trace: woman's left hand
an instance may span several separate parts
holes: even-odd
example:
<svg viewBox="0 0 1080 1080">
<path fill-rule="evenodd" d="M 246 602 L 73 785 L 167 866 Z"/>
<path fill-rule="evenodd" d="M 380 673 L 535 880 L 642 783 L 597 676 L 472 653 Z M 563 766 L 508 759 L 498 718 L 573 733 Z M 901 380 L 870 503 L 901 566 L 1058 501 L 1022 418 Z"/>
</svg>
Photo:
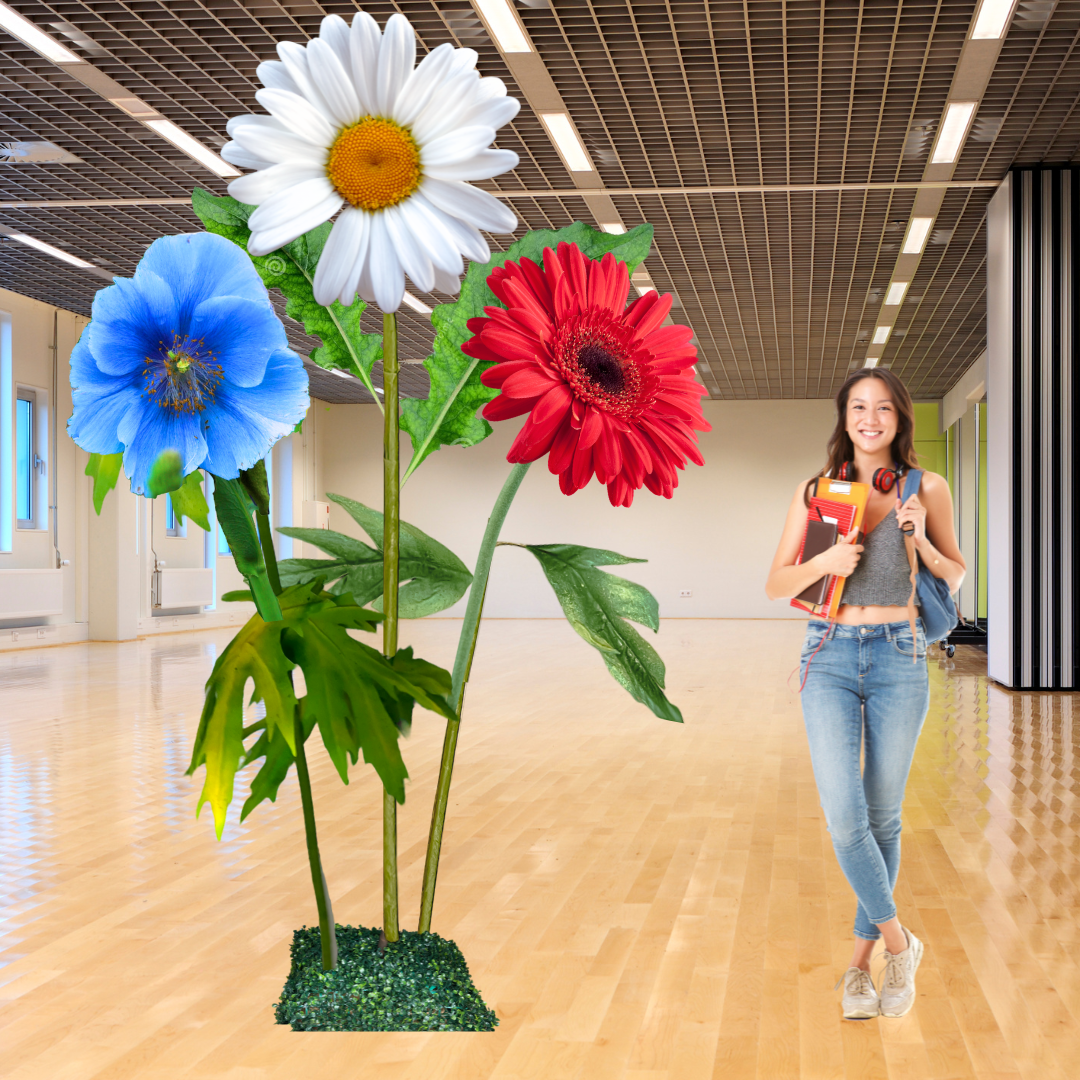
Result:
<svg viewBox="0 0 1080 1080">
<path fill-rule="evenodd" d="M 896 504 L 896 509 L 899 526 L 903 529 L 904 525 L 909 522 L 914 526 L 914 537 L 916 541 L 926 539 L 925 525 L 927 512 L 925 507 L 920 501 L 918 495 L 913 495 L 902 504 L 898 497 Z"/>
</svg>

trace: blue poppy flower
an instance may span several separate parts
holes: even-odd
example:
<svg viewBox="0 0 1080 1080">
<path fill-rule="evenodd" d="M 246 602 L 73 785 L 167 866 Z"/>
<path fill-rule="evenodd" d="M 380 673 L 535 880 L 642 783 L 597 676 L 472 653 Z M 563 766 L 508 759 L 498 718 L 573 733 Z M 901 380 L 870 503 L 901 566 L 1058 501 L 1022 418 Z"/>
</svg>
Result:
<svg viewBox="0 0 1080 1080">
<path fill-rule="evenodd" d="M 148 248 L 132 279 L 115 278 L 113 285 L 96 293 L 91 320 L 72 353 L 70 377 L 74 406 L 67 430 L 78 446 L 94 454 L 124 453 L 123 466 L 135 494 L 146 494 L 150 470 L 163 452 L 178 452 L 186 476 L 200 467 L 229 480 L 256 463 L 305 416 L 309 403 L 307 377 L 300 357 L 289 348 L 284 328 L 248 255 L 239 246 L 213 233 L 161 237 Z"/>
</svg>

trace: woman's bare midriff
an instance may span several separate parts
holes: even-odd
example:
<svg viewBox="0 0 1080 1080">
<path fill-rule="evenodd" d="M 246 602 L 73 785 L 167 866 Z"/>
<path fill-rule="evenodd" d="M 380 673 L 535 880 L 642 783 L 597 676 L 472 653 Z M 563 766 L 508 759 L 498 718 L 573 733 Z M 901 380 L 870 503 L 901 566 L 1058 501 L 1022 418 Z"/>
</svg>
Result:
<svg viewBox="0 0 1080 1080">
<path fill-rule="evenodd" d="M 859 606 L 840 604 L 836 618 L 836 622 L 849 625 L 880 624 L 907 621 L 908 617 L 908 608 L 904 606 L 879 606 L 875 605 Z"/>
</svg>

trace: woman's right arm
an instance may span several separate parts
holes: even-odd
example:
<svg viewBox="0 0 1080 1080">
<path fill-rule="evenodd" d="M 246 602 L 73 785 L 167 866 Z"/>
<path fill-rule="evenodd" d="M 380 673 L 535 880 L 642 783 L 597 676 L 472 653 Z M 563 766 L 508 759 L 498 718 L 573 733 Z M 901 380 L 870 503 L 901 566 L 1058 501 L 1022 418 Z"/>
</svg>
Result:
<svg viewBox="0 0 1080 1080">
<path fill-rule="evenodd" d="M 852 530 L 844 540 L 804 563 L 796 564 L 806 522 L 807 510 L 804 500 L 804 492 L 809 480 L 799 485 L 793 498 L 765 587 L 766 594 L 771 599 L 789 598 L 796 596 L 826 574 L 848 577 L 853 572 L 863 549 L 863 545 L 854 543 L 858 530 Z"/>
</svg>

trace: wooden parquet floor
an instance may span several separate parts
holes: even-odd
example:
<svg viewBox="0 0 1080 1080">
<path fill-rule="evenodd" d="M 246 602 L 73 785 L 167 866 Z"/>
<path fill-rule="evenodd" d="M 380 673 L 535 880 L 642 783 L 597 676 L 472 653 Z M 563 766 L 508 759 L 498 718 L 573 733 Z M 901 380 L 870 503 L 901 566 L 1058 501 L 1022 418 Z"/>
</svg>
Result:
<svg viewBox="0 0 1080 1080">
<path fill-rule="evenodd" d="M 459 943 L 482 992 L 502 1020 L 494 1034 L 298 1034 L 274 1024 L 271 1009 L 286 975 L 291 931 L 315 919 L 295 782 L 216 842 L 209 813 L 193 818 L 200 778 L 184 777 L 206 677 L 228 634 L 208 633 L 0 654 L 0 1074 L 7 1080 L 311 1080 L 359 1076 L 381 1080 L 672 1080 L 822 1078 L 861 1080 L 1074 1080 L 1080 1073 L 1078 730 L 1070 694 L 1009 693 L 987 681 L 983 653 L 961 648 L 952 662 L 932 653 L 932 709 L 918 749 L 905 808 L 903 864 L 897 894 L 900 916 L 926 943 L 915 1010 L 905 1019 L 844 1022 L 833 985 L 849 961 L 854 900 L 834 860 L 815 790 L 796 696 L 785 685 L 803 633 L 799 622 L 665 622 L 658 643 L 685 726 L 658 721 L 614 685 L 597 656 L 562 622 L 492 621 L 483 627 L 462 732 L 433 929 Z M 323 851 L 338 921 L 373 925 L 380 919 L 380 798 L 373 772 L 361 766 L 343 787 L 321 750 L 311 755 Z M 420 713 L 404 752 L 412 775 L 400 820 L 403 926 L 415 928 L 425 838 L 441 740 L 441 722 Z M 449 665 L 459 624 L 446 620 L 407 626 L 406 638 L 424 656 Z"/>
</svg>

